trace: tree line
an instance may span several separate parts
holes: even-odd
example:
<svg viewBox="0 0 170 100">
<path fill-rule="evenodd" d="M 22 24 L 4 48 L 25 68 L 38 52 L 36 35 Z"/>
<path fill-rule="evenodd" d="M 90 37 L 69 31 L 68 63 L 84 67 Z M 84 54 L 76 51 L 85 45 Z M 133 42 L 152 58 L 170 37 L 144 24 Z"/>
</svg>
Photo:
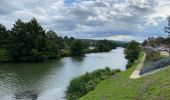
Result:
<svg viewBox="0 0 170 100">
<path fill-rule="evenodd" d="M 97 41 L 94 46 L 96 48 L 92 50 L 89 49 L 90 43 L 86 41 L 79 40 L 72 37 L 66 37 L 68 36 L 63 37 L 59 36 L 55 32 L 51 30 L 47 31 L 41 26 L 35 18 L 34 18 L 27 22 L 23 22 L 22 20 L 18 19 L 10 30 L 7 29 L 4 25 L 0 24 L 0 62 L 5 62 L 14 61 L 25 62 L 42 61 L 50 59 L 52 59 L 64 56 L 77 56 L 82 55 L 89 52 L 104 52 L 116 48 L 116 44 L 114 42 L 106 40 L 103 40 Z"/>
</svg>

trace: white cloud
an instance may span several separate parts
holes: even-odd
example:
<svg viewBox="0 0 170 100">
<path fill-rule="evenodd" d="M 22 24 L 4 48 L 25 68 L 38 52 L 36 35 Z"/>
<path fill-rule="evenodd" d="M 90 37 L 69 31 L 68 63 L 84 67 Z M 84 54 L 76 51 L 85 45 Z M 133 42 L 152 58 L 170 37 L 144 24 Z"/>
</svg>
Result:
<svg viewBox="0 0 170 100">
<path fill-rule="evenodd" d="M 119 39 L 127 38 L 132 39 L 130 36 L 134 34 L 145 34 L 144 31 L 153 28 L 163 21 L 165 21 L 168 14 L 170 14 L 170 0 L 77 0 L 73 3 L 69 5 L 65 5 L 63 0 L 21 0 L 11 0 L 5 1 L 7 0 L 0 0 L 0 22 L 8 27 L 12 27 L 12 25 L 15 21 L 15 20 L 19 18 L 25 21 L 29 20 L 33 17 L 37 18 L 40 23 L 46 28 L 54 30 L 61 34 L 74 36 L 79 37 L 87 36 L 90 37 L 107 35 L 108 32 L 110 36 L 114 35 Z M 120 36 L 119 33 L 125 34 Z"/>
</svg>

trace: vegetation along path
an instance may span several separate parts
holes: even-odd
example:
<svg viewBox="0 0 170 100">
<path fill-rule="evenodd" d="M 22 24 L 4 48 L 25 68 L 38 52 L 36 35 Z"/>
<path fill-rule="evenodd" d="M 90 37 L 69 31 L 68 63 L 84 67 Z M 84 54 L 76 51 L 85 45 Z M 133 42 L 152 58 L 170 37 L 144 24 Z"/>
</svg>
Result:
<svg viewBox="0 0 170 100">
<path fill-rule="evenodd" d="M 135 62 L 134 66 L 133 66 L 125 71 L 119 72 L 121 73 L 116 74 L 109 78 L 99 83 L 95 89 L 84 96 L 79 99 L 81 100 L 170 100 L 170 67 L 166 68 L 161 71 L 150 75 L 135 79 L 136 80 L 132 79 L 129 78 L 131 74 L 137 66 L 143 57 L 144 54 L 143 53 L 139 56 L 141 57 Z"/>
<path fill-rule="evenodd" d="M 140 78 L 140 71 L 144 65 L 144 62 L 146 58 L 146 54 L 144 52 L 144 55 L 141 60 L 140 62 L 134 71 L 131 75 L 130 77 L 131 79 Z"/>
</svg>

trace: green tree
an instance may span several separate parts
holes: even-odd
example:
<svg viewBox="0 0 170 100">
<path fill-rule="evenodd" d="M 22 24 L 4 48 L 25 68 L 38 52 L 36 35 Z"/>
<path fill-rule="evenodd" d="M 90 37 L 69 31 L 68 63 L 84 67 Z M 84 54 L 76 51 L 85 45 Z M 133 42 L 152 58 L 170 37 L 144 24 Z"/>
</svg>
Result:
<svg viewBox="0 0 170 100">
<path fill-rule="evenodd" d="M 47 49 L 46 44 L 47 46 L 46 39 L 46 35 L 45 31 L 41 25 L 39 24 L 35 18 L 34 18 L 32 19 L 31 20 L 31 21 L 27 23 L 27 28 L 26 26 L 27 29 L 26 30 L 29 35 L 32 48 L 35 49 L 36 49 L 41 52 L 42 51 L 48 50 Z"/>
<path fill-rule="evenodd" d="M 148 41 L 146 40 L 144 40 L 142 44 L 142 46 L 147 46 L 148 45 Z"/>
<path fill-rule="evenodd" d="M 84 48 L 84 45 L 81 40 L 76 40 L 72 43 L 71 48 L 71 52 L 73 56 L 77 56 L 82 55 L 84 54 L 84 50 L 83 52 Z"/>
<path fill-rule="evenodd" d="M 125 49 L 125 56 L 127 60 L 131 63 L 132 63 L 137 59 L 138 59 L 140 52 L 141 51 L 139 43 L 135 41 L 132 41 L 128 43 Z"/>
<path fill-rule="evenodd" d="M 11 56 L 17 61 L 31 61 L 33 60 L 29 57 L 34 53 L 31 54 L 32 50 L 41 53 L 47 51 L 47 46 L 45 30 L 43 30 L 43 29 L 34 17 L 30 22 L 24 22 L 19 19 L 19 21 L 18 19 L 14 25 L 14 26 L 11 30 L 11 35 L 10 52 Z"/>
<path fill-rule="evenodd" d="M 9 39 L 10 35 L 8 31 L 7 30 L 4 25 L 0 24 L 0 49 L 6 49 L 7 48 L 9 44 L 7 43 L 9 43 Z"/>
<path fill-rule="evenodd" d="M 27 60 L 27 56 L 28 57 L 32 47 L 31 46 L 30 42 L 31 38 L 30 38 L 28 33 L 27 35 L 27 28 L 26 30 L 27 24 L 27 23 L 20 21 L 22 20 L 17 20 L 15 24 L 14 25 L 14 26 L 11 31 L 11 36 L 12 34 L 11 39 L 10 48 L 10 52 L 13 58 L 16 60 L 22 61 L 23 59 L 23 61 Z"/>
<path fill-rule="evenodd" d="M 95 47 L 98 52 L 104 52 L 112 50 L 110 49 L 115 49 L 116 48 L 116 44 L 114 42 L 106 40 L 101 40 L 97 42 L 96 47 Z"/>
</svg>

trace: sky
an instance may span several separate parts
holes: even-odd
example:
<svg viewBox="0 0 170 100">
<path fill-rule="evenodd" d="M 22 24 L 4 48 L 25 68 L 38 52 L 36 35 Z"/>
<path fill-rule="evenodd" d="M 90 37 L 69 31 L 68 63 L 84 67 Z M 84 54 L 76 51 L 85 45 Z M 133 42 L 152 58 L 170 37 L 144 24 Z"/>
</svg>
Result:
<svg viewBox="0 0 170 100">
<path fill-rule="evenodd" d="M 17 19 L 21 19 L 24 21 L 29 21 L 32 17 L 36 18 L 41 25 L 47 30 L 52 30 L 56 31 L 58 35 L 65 36 L 65 35 L 70 36 L 77 38 L 100 39 L 127 41 L 134 40 L 141 41 L 148 37 L 166 36 L 167 35 L 164 31 L 164 27 L 168 24 L 166 19 L 169 14 L 170 16 L 170 0 L 0 0 L 0 23 L 4 25 L 9 29 L 13 27 L 13 25 Z"/>
</svg>

